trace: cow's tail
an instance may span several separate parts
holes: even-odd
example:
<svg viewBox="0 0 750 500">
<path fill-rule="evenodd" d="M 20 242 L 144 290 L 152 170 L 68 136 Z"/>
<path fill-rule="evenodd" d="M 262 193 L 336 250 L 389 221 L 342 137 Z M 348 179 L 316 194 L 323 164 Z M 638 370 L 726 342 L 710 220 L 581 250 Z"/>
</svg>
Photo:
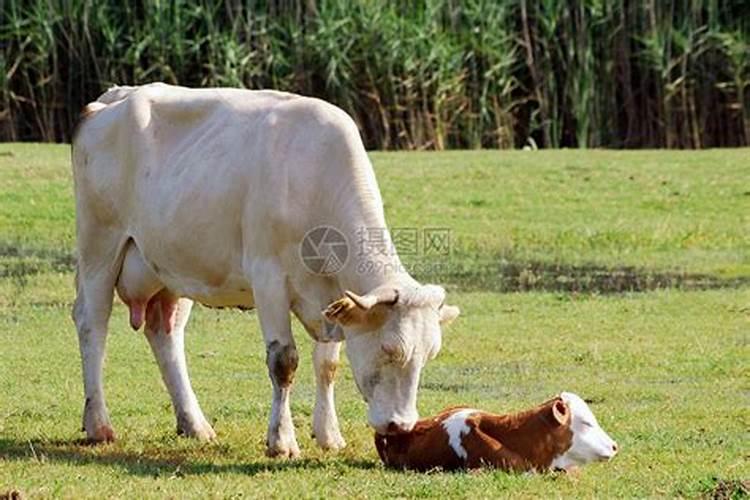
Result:
<svg viewBox="0 0 750 500">
<path fill-rule="evenodd" d="M 138 86 L 113 86 L 98 97 L 96 102 L 108 105 L 117 102 L 126 98 L 139 88 Z"/>
<path fill-rule="evenodd" d="M 71 136 L 73 140 L 84 122 L 109 105 L 120 101 L 126 98 L 135 91 L 139 87 L 131 86 L 113 86 L 97 98 L 97 100 L 89 103 L 83 107 Z"/>
<path fill-rule="evenodd" d="M 107 105 L 97 101 L 89 103 L 82 109 L 77 122 L 74 127 L 73 132 L 71 136 L 73 144 L 75 142 L 75 138 L 81 127 L 84 122 L 103 109 L 107 107 Z"/>
<path fill-rule="evenodd" d="M 106 108 L 106 104 L 97 101 L 87 104 L 82 110 L 79 119 L 83 121 L 92 116 L 102 109 Z"/>
</svg>

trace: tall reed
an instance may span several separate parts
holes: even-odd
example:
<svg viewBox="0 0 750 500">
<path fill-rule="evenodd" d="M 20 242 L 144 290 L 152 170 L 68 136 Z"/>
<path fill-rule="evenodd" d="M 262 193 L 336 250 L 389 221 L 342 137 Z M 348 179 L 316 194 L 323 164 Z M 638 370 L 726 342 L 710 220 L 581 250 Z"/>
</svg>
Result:
<svg viewBox="0 0 750 500">
<path fill-rule="evenodd" d="M 223 86 L 281 89 L 324 98 L 346 109 L 356 120 L 370 149 L 512 148 L 532 144 L 542 147 L 657 147 L 688 148 L 750 145 L 750 21 L 743 0 L 673 0 L 640 2 L 593 0 L 570 2 L 559 0 L 390 0 L 142 0 L 131 2 L 84 0 L 2 0 L 0 10 L 0 140 L 68 141 L 80 108 L 112 84 L 140 84 L 157 80 L 188 86 Z"/>
</svg>

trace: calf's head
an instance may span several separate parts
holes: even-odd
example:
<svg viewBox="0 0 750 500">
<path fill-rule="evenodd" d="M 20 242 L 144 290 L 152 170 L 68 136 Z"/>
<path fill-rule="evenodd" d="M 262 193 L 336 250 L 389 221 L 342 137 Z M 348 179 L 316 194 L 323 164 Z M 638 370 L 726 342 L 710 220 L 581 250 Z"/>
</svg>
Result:
<svg viewBox="0 0 750 500">
<path fill-rule="evenodd" d="M 572 432 L 572 442 L 570 448 L 561 455 L 555 458 L 551 464 L 552 468 L 565 470 L 591 462 L 611 459 L 618 451 L 617 445 L 599 425 L 594 415 L 584 400 L 574 393 L 562 392 L 560 397 L 570 412 L 570 428 Z"/>
<path fill-rule="evenodd" d="M 441 348 L 441 325 L 455 319 L 459 313 L 458 307 L 444 305 L 445 293 L 443 288 L 434 285 L 414 286 L 380 286 L 362 297 L 347 290 L 344 297 L 330 304 L 324 312 L 326 319 L 343 327 L 347 352 L 357 386 L 368 405 L 369 424 L 378 432 L 384 434 L 411 431 L 418 418 L 416 406 L 417 392 L 421 371 L 427 361 L 435 357 Z"/>
</svg>

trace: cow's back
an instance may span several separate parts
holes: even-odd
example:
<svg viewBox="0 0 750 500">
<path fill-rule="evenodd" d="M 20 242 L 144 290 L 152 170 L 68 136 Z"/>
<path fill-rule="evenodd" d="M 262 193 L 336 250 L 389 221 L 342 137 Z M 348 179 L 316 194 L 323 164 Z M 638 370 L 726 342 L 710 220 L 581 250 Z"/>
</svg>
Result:
<svg viewBox="0 0 750 500">
<path fill-rule="evenodd" d="M 302 231 L 325 220 L 331 210 L 328 189 L 341 184 L 351 163 L 368 162 L 355 125 L 343 111 L 322 101 L 274 91 L 252 91 L 237 89 L 192 89 L 156 84 L 108 92 L 83 122 L 74 140 L 74 167 L 79 229 L 103 224 L 132 238 L 147 261 L 173 291 L 190 296 L 210 295 L 223 288 L 238 289 L 247 288 L 247 254 L 283 254 L 283 247 L 300 240 Z"/>
</svg>

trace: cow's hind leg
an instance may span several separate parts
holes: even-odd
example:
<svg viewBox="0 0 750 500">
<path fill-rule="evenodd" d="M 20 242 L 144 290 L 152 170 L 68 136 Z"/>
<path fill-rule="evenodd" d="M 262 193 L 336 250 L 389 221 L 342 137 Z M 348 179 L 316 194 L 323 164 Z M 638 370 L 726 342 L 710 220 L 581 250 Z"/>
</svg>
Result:
<svg viewBox="0 0 750 500">
<path fill-rule="evenodd" d="M 111 312 L 118 256 L 116 251 L 104 254 L 106 258 L 97 265 L 79 258 L 76 277 L 77 294 L 72 313 L 72 317 L 77 329 L 82 365 L 85 400 L 82 428 L 90 442 L 106 442 L 115 440 L 115 434 L 109 416 L 105 398 L 103 383 L 103 371 L 108 323 Z"/>
<path fill-rule="evenodd" d="M 334 399 L 334 379 L 338 367 L 341 342 L 330 342 L 326 343 L 316 342 L 313 353 L 313 361 L 317 388 L 315 405 L 313 417 L 313 434 L 319 446 L 324 449 L 337 450 L 343 448 L 346 444 L 340 432 Z"/>
<path fill-rule="evenodd" d="M 216 435 L 213 429 L 204 416 L 190 383 L 184 349 L 184 341 L 185 329 L 193 303 L 190 299 L 175 297 L 166 290 L 162 290 L 150 300 L 147 308 L 145 333 L 160 370 L 163 379 L 171 398 L 177 421 L 177 433 L 203 440 L 212 440 Z"/>
<path fill-rule="evenodd" d="M 299 456 L 299 449 L 292 420 L 289 400 L 293 379 L 298 363 L 298 355 L 291 331 L 290 312 L 290 302 L 287 291 L 285 279 L 278 266 L 271 262 L 264 262 L 253 267 L 253 292 L 266 347 L 268 369 L 273 388 L 273 398 L 267 438 L 267 455 L 275 457 L 288 457 L 293 458 Z"/>
</svg>

